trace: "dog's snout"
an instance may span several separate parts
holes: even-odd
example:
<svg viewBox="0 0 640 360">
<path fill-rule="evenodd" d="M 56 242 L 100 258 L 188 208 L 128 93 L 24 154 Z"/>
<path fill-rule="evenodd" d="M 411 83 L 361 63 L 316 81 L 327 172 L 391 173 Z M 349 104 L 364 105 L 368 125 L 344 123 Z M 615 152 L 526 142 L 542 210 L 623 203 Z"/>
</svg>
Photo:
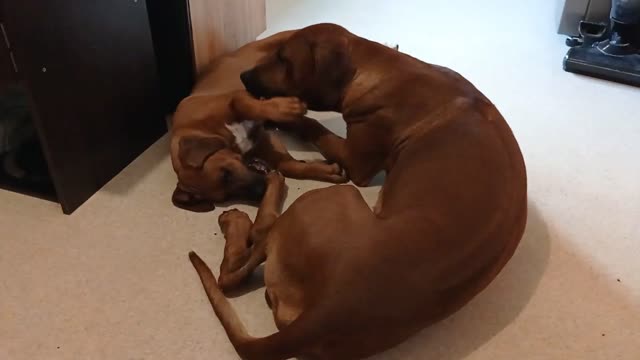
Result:
<svg viewBox="0 0 640 360">
<path fill-rule="evenodd" d="M 255 70 L 249 70 L 244 72 L 239 76 L 243 84 L 249 93 L 255 97 L 263 97 L 267 96 L 264 88 L 260 84 L 256 77 Z"/>
</svg>

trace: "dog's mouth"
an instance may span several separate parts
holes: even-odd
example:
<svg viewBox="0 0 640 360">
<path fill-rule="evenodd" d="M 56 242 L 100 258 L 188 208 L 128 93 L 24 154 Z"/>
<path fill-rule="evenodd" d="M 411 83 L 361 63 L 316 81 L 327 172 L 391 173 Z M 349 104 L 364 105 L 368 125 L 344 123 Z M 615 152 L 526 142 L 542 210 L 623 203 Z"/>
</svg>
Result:
<svg viewBox="0 0 640 360">
<path fill-rule="evenodd" d="M 247 160 L 246 159 L 245 163 L 247 167 L 253 171 L 262 175 L 266 175 L 267 174 L 272 170 L 268 164 L 263 160 L 258 158 L 251 158 Z"/>
<path fill-rule="evenodd" d="M 268 100 L 275 97 L 285 96 L 287 95 L 278 91 L 274 91 L 266 87 L 258 81 L 256 79 L 253 71 L 249 70 L 241 74 L 240 78 L 245 88 L 254 98 L 262 100 Z"/>
</svg>

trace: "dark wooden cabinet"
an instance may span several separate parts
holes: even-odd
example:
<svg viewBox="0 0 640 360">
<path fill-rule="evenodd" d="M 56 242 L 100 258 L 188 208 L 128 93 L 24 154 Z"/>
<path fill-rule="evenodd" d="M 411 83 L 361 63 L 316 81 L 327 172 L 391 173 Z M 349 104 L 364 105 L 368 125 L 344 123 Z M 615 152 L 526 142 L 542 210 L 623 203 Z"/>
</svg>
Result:
<svg viewBox="0 0 640 360">
<path fill-rule="evenodd" d="M 217 56 L 254 39 L 265 27 L 265 5 L 264 0 L 37 0 L 0 0 L 0 22 L 2 29 L 0 44 L 0 88 L 18 85 L 30 100 L 30 120 L 38 132 L 34 139 L 44 156 L 43 167 L 53 182 L 43 186 L 34 186 L 5 177 L 0 167 L 0 187 L 57 201 L 65 213 L 71 213 L 118 173 L 166 131 L 165 116 L 173 111 L 181 99 L 189 94 L 196 72 Z"/>
<path fill-rule="evenodd" d="M 10 47 L 10 43 L 8 42 L 8 38 L 5 36 L 6 32 L 5 33 L 4 25 L 0 25 L 0 84 L 6 84 L 17 80 L 17 70 L 15 66 Z M 2 15 L 0 11 L 0 20 Z"/>
<path fill-rule="evenodd" d="M 180 69 L 180 74 L 171 73 L 170 67 L 177 61 L 163 60 L 170 80 L 161 84 L 146 0 L 102 1 L 72 0 L 0 0 L 0 18 L 11 47 L 10 51 L 0 50 L 0 81 L 19 81 L 26 87 L 31 98 L 33 118 L 55 189 L 54 199 L 61 203 L 64 213 L 71 213 L 128 164 L 166 131 L 165 115 L 190 86 L 193 68 Z M 174 41 L 186 41 L 188 18 L 182 18 L 172 24 L 181 30 L 182 37 Z M 182 88 L 163 94 L 161 85 L 165 90 L 180 80 Z M 156 38 L 156 47 L 171 44 Z M 168 11 L 157 10 L 159 16 L 170 16 Z M 14 74 L 11 52 L 19 73 Z M 183 43 L 181 52 L 191 52 Z M 172 53 L 165 46 L 161 51 Z M 166 21 L 158 21 L 160 27 Z"/>
</svg>

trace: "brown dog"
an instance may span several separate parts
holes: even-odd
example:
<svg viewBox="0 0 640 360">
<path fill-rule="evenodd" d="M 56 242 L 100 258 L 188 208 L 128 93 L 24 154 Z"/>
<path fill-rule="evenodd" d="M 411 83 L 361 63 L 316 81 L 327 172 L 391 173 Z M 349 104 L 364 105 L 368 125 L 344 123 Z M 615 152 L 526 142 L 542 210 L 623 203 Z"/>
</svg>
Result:
<svg viewBox="0 0 640 360">
<path fill-rule="evenodd" d="M 288 177 L 341 183 L 347 180 L 338 165 L 319 161 L 309 162 L 297 161 L 291 157 L 277 137 L 263 128 L 262 122 L 269 120 L 287 121 L 299 118 L 306 112 L 306 106 L 296 98 L 290 97 L 274 98 L 262 101 L 254 98 L 245 91 L 240 80 L 240 73 L 252 67 L 264 56 L 276 50 L 293 32 L 284 32 L 246 46 L 215 61 L 196 85 L 191 95 L 180 103 L 173 117 L 171 148 L 171 157 L 174 169 L 178 177 L 178 183 L 172 199 L 176 206 L 194 211 L 209 211 L 214 209 L 214 203 L 230 200 L 260 200 L 266 189 L 266 167 L 255 159 L 262 159 L 273 169 L 277 169 Z"/>
<path fill-rule="evenodd" d="M 527 214 L 526 174 L 520 149 L 508 125 L 498 111 L 473 85 L 452 70 L 425 63 L 354 35 L 336 25 L 324 24 L 305 28 L 292 35 L 275 53 L 241 78 L 255 96 L 298 96 L 312 109 L 341 111 L 347 124 L 347 140 L 337 137 L 315 122 L 305 118 L 288 123 L 306 139 L 313 141 L 327 157 L 341 163 L 356 183 L 364 186 L 381 169 L 388 173 L 376 207 L 373 213 L 354 186 L 335 186 L 305 193 L 274 221 L 281 200 L 282 178 L 270 174 L 268 189 L 256 221 L 265 236 L 257 236 L 248 256 L 241 251 L 252 226 L 247 217 L 238 211 L 227 212 L 219 218 L 230 248 L 224 257 L 242 253 L 241 266 L 231 272 L 222 271 L 218 282 L 194 252 L 190 257 L 199 274 L 216 313 L 242 359 L 271 360 L 299 357 L 317 359 L 360 359 L 392 347 L 422 329 L 458 310 L 491 282 L 514 253 L 523 233 Z M 265 259 L 267 298 L 280 331 L 264 338 L 250 337 L 221 291 L 234 287 Z"/>
</svg>

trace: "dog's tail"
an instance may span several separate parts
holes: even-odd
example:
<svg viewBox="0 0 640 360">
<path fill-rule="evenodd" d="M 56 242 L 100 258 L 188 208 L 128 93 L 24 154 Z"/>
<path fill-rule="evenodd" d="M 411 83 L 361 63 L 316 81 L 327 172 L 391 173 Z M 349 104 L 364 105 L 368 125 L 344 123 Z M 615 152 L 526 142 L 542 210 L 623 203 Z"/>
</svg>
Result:
<svg viewBox="0 0 640 360">
<path fill-rule="evenodd" d="M 308 347 L 310 341 L 314 338 L 319 326 L 314 325 L 313 315 L 305 312 L 281 331 L 263 338 L 257 338 L 250 336 L 232 306 L 219 287 L 215 278 L 208 266 L 193 250 L 189 255 L 190 260 L 198 274 L 215 313 L 219 319 L 234 347 L 243 360 L 284 360 L 301 355 L 301 351 Z"/>
</svg>

